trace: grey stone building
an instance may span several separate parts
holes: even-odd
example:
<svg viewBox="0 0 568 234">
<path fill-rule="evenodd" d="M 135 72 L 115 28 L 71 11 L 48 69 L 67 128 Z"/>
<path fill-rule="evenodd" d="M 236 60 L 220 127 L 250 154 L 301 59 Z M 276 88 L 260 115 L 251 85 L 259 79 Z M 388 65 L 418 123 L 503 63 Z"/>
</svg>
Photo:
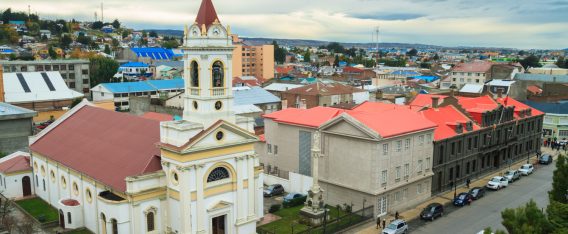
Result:
<svg viewBox="0 0 568 234">
<path fill-rule="evenodd" d="M 89 74 L 90 76 L 89 60 L 83 60 L 75 59 L 73 60 L 49 60 L 27 61 L 22 61 L 18 60 L 12 61 L 0 61 L 0 65 L 4 67 L 4 72 L 32 72 L 55 71 L 59 71 L 65 82 L 69 88 L 83 94 L 87 97 L 90 97 L 90 83 Z"/>
<path fill-rule="evenodd" d="M 29 147 L 28 137 L 33 134 L 33 127 L 32 118 L 38 114 L 33 111 L 1 102 L 0 103 L 0 154 L 7 154 L 19 150 L 25 150 Z"/>
<path fill-rule="evenodd" d="M 438 124 L 434 140 L 432 193 L 434 194 L 452 189 L 456 185 L 465 183 L 468 178 L 472 180 L 483 175 L 505 168 L 517 162 L 527 160 L 539 151 L 542 139 L 543 113 L 511 98 L 501 98 L 493 99 L 488 96 L 483 96 L 474 98 L 430 95 L 420 95 L 410 104 L 425 107 L 421 112 L 429 120 Z M 444 100 L 438 104 L 439 99 Z"/>
</svg>

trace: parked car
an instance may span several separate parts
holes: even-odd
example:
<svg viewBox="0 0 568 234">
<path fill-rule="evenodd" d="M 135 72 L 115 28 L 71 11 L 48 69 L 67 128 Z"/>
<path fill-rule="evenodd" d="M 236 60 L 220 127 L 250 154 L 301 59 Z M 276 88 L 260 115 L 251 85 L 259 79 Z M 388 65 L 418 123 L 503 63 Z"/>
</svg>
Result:
<svg viewBox="0 0 568 234">
<path fill-rule="evenodd" d="M 408 227 L 407 223 L 403 220 L 399 219 L 397 219 L 388 224 L 386 228 L 382 230 L 382 234 L 402 234 L 402 233 L 406 234 L 408 231 Z"/>
<path fill-rule="evenodd" d="M 434 219 L 438 217 L 442 217 L 444 212 L 444 208 L 442 204 L 436 203 L 432 203 L 427 206 L 427 207 L 423 209 L 420 215 L 421 219 L 434 221 Z"/>
<path fill-rule="evenodd" d="M 521 173 L 519 171 L 515 170 L 510 170 L 506 172 L 505 173 L 504 177 L 507 178 L 509 183 L 511 183 L 521 178 Z"/>
<path fill-rule="evenodd" d="M 551 164 L 553 160 L 551 155 L 547 154 L 544 154 L 539 157 L 539 164 L 547 164 L 545 165 Z"/>
<path fill-rule="evenodd" d="M 280 195 L 284 193 L 285 191 L 282 185 L 280 184 L 274 184 L 269 186 L 264 190 L 263 195 L 264 193 L 264 197 L 271 197 L 276 195 Z"/>
<path fill-rule="evenodd" d="M 500 189 L 508 186 L 508 179 L 504 177 L 499 176 L 495 176 L 487 183 L 486 187 L 490 189 L 498 190 Z"/>
<path fill-rule="evenodd" d="M 305 195 L 298 193 L 289 193 L 285 196 L 284 196 L 283 200 L 284 202 L 288 202 L 295 198 L 299 198 L 300 197 L 305 196 Z"/>
<path fill-rule="evenodd" d="M 523 175 L 528 176 L 528 175 L 533 173 L 534 168 L 532 164 L 525 164 L 521 166 L 518 171 Z"/>
<path fill-rule="evenodd" d="M 468 192 L 471 194 L 473 199 L 476 200 L 482 197 L 484 197 L 485 193 L 485 189 L 482 187 L 474 187 Z"/>
<path fill-rule="evenodd" d="M 461 206 L 470 205 L 473 200 L 473 198 L 471 194 L 464 192 L 459 194 L 455 197 L 453 202 L 454 206 Z"/>
</svg>

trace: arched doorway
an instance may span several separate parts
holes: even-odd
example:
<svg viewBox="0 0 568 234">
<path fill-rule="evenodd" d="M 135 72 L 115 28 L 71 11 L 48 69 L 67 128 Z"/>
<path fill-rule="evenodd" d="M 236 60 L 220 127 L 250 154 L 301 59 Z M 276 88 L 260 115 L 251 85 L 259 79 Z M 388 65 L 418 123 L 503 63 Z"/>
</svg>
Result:
<svg viewBox="0 0 568 234">
<path fill-rule="evenodd" d="M 24 197 L 29 196 L 31 196 L 31 181 L 29 176 L 24 176 L 22 179 L 22 187 L 23 195 Z"/>
<path fill-rule="evenodd" d="M 59 226 L 64 229 L 65 229 L 65 218 L 64 213 L 60 208 L 59 213 Z"/>
</svg>

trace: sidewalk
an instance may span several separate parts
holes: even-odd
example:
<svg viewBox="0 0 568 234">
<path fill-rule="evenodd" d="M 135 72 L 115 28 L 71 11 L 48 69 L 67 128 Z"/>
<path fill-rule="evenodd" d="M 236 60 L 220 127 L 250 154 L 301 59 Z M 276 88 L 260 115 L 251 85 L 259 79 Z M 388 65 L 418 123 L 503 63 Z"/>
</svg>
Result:
<svg viewBox="0 0 568 234">
<path fill-rule="evenodd" d="M 450 205 L 454 197 L 454 190 L 436 195 L 418 205 L 414 208 L 409 210 L 403 211 L 399 213 L 399 218 L 408 221 L 418 219 L 421 212 L 429 203 L 439 203 L 445 206 Z M 344 233 L 373 234 L 380 233 L 381 229 L 376 229 L 376 224 L 374 220 L 364 224 Z M 490 178 L 501 175 L 510 168 L 506 167 L 501 169 L 486 175 L 470 183 L 470 188 L 477 187 L 484 187 Z M 557 155 L 563 151 L 557 151 L 543 146 L 541 149 L 542 154 L 550 154 L 556 159 Z M 511 169 L 517 169 L 526 164 L 526 160 L 522 160 L 512 165 L 511 164 Z M 463 186 L 458 187 L 456 194 L 469 191 L 469 189 L 462 185 Z M 387 220 L 387 224 L 395 218 L 391 213 L 385 218 Z M 531 158 L 531 163 L 536 163 L 533 155 Z M 536 166 L 537 171 L 538 166 Z"/>
</svg>

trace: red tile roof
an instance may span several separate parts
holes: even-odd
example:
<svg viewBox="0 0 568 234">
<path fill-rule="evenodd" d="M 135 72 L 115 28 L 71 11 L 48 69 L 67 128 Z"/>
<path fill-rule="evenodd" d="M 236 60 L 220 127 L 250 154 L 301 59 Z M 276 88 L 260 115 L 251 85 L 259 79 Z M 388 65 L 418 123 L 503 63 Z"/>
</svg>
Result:
<svg viewBox="0 0 568 234">
<path fill-rule="evenodd" d="M 454 72 L 487 72 L 491 67 L 493 63 L 488 61 L 473 61 L 473 62 L 457 64 L 452 70 Z"/>
<path fill-rule="evenodd" d="M 240 77 L 233 77 L 232 81 L 233 87 L 237 87 L 238 84 L 245 84 L 245 85 L 250 87 L 261 86 L 264 81 L 263 79 L 254 77 L 254 80 L 252 77 L 246 78 L 248 79 L 243 79 Z"/>
<path fill-rule="evenodd" d="M 198 13 L 195 21 L 199 26 L 200 28 L 204 23 L 207 28 L 209 28 L 215 21 L 215 20 L 219 21 L 218 18 L 216 11 L 213 4 L 211 0 L 202 0 L 199 11 Z"/>
<path fill-rule="evenodd" d="M 432 103 L 432 97 L 439 97 L 438 103 L 442 103 L 443 99 L 444 99 L 448 96 L 443 95 L 425 94 L 418 94 L 411 102 L 409 105 L 411 106 L 420 107 L 430 107 Z"/>
<path fill-rule="evenodd" d="M 437 124 L 437 127 L 434 133 L 434 140 L 438 141 L 444 139 L 453 137 L 457 135 L 455 128 L 456 123 L 461 123 L 463 127 L 463 133 L 467 133 L 465 123 L 471 120 L 461 112 L 452 105 L 438 108 L 430 108 L 426 110 L 420 112 L 424 117 Z M 473 122 L 473 131 L 481 129 L 477 123 Z"/>
<path fill-rule="evenodd" d="M 146 112 L 140 117 L 147 119 L 161 121 L 159 122 L 166 121 L 171 121 L 173 120 L 173 116 L 168 114 L 153 112 Z"/>
<path fill-rule="evenodd" d="M 297 94 L 302 95 L 308 95 L 313 96 L 318 95 L 325 96 L 343 94 L 351 94 L 357 92 L 363 92 L 364 90 L 347 85 L 344 85 L 340 83 L 331 83 L 329 84 L 318 81 L 313 84 L 308 85 L 288 90 L 283 93 Z"/>
<path fill-rule="evenodd" d="M 160 152 L 156 145 L 160 140 L 160 134 L 159 121 L 146 119 L 128 114 L 111 111 L 89 106 L 84 106 L 52 129 L 30 146 L 31 150 L 39 154 L 77 171 L 83 173 L 104 184 L 122 192 L 126 190 L 125 177 L 149 173 L 161 170 L 160 159 Z"/>
<path fill-rule="evenodd" d="M 533 94 L 537 94 L 537 95 L 542 93 L 543 90 L 539 87 L 535 85 L 531 85 L 527 87 L 527 90 Z"/>
<path fill-rule="evenodd" d="M 530 108 L 531 110 L 531 115 L 535 116 L 538 115 L 544 115 L 545 113 L 529 106 L 512 98 L 506 97 L 502 98 L 497 98 L 497 102 L 502 104 L 504 106 L 514 106 L 515 108 L 515 117 L 519 119 L 519 111 L 526 110 Z"/>
<path fill-rule="evenodd" d="M 364 71 L 364 69 L 362 69 L 354 67 L 344 67 L 343 70 L 344 73 L 363 73 Z"/>
<path fill-rule="evenodd" d="M 12 173 L 23 171 L 31 171 L 30 160 L 28 156 L 16 156 L 12 158 L 1 163 L 0 164 L 0 170 L 3 174 L 7 174 Z"/>
<path fill-rule="evenodd" d="M 276 122 L 309 127 L 316 128 L 343 113 L 345 113 L 359 121 L 385 138 L 399 135 L 411 132 L 434 128 L 436 125 L 418 114 L 409 107 L 391 104 L 366 102 L 352 110 L 346 110 L 328 107 L 316 107 L 309 109 L 302 109 L 290 108 L 264 115 L 265 118 L 273 119 Z"/>
<path fill-rule="evenodd" d="M 283 74 L 287 74 L 291 72 L 294 68 L 292 67 L 282 67 L 278 66 L 280 67 L 276 67 L 276 73 Z"/>
<path fill-rule="evenodd" d="M 79 201 L 78 201 L 74 199 L 65 199 L 67 200 L 62 200 L 61 203 L 67 206 L 76 206 L 80 205 Z"/>
</svg>

